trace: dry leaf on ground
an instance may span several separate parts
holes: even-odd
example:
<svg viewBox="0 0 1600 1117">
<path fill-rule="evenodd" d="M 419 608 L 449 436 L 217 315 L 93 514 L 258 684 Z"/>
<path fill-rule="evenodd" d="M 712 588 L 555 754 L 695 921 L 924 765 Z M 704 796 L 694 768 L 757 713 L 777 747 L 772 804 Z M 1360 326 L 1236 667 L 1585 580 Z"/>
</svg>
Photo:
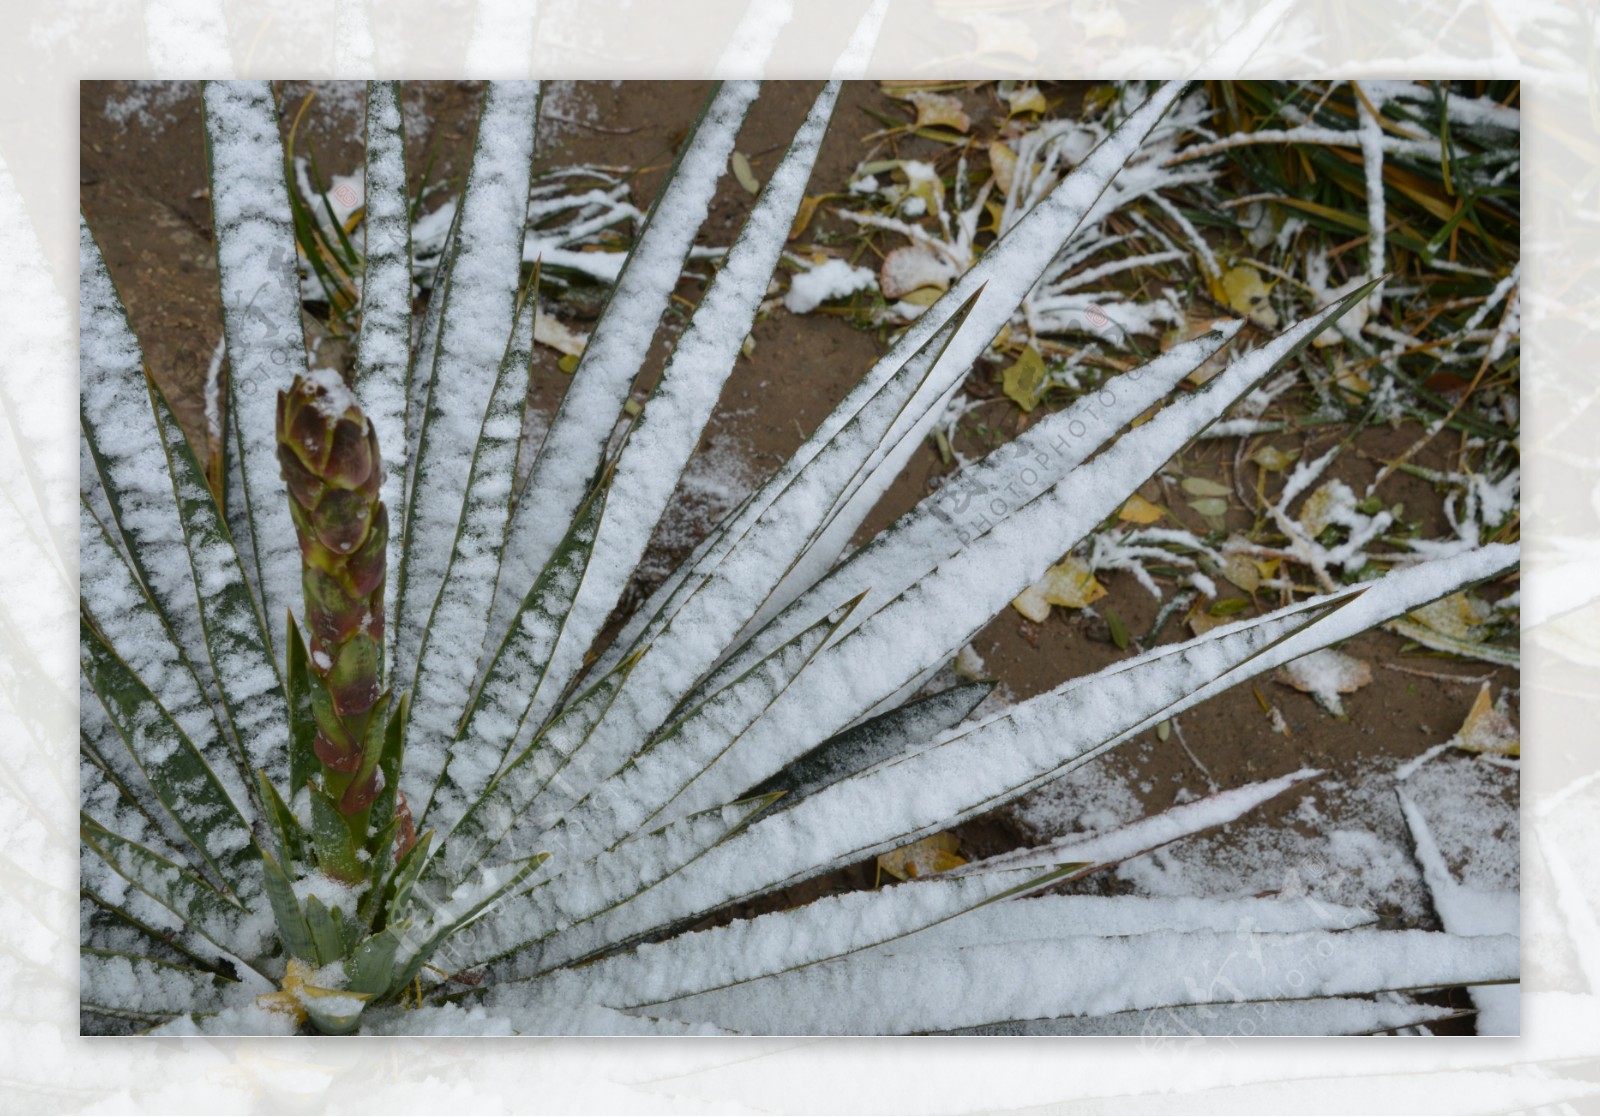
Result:
<svg viewBox="0 0 1600 1117">
<path fill-rule="evenodd" d="M 1070 557 L 1061 563 L 1050 568 L 1042 578 L 1012 601 L 1013 607 L 1031 622 L 1040 623 L 1047 619 L 1052 605 L 1073 608 L 1083 608 L 1105 596 L 1108 590 L 1095 578 L 1090 567 L 1081 559 Z"/>
<path fill-rule="evenodd" d="M 1339 695 L 1351 693 L 1370 683 L 1372 677 L 1370 665 L 1364 661 L 1331 649 L 1323 649 L 1293 661 L 1277 669 L 1274 680 L 1311 695 L 1319 704 L 1336 716 L 1345 716 Z"/>
<path fill-rule="evenodd" d="M 1491 701 L 1490 683 L 1484 682 L 1462 726 L 1451 739 L 1450 744 L 1465 751 L 1515 757 L 1520 757 L 1520 734 L 1518 728 L 1505 713 Z"/>
<path fill-rule="evenodd" d="M 921 90 L 915 90 L 894 95 L 913 106 L 917 113 L 915 127 L 934 126 L 946 126 L 964 134 L 971 129 L 971 121 L 960 101 L 952 95 Z"/>
<path fill-rule="evenodd" d="M 881 855 L 876 860 L 881 871 L 903 882 L 932 875 L 965 865 L 967 861 L 956 854 L 960 842 L 953 833 L 942 832 Z"/>
</svg>

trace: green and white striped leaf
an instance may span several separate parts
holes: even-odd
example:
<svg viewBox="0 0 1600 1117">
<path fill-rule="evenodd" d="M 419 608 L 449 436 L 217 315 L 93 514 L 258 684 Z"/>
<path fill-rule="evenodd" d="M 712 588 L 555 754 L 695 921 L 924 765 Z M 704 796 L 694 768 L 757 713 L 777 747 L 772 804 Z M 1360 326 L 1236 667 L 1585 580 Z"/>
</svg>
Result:
<svg viewBox="0 0 1600 1117">
<path fill-rule="evenodd" d="M 663 1010 L 671 1016 L 759 1033 L 814 1034 L 905 1034 L 960 1028 L 1019 1018 L 1041 1018 L 1157 1009 L 1167 1005 L 1326 997 L 1515 980 L 1520 960 L 1515 936 L 1458 937 L 1421 931 L 1276 934 L 1253 934 L 1244 945 L 1236 929 L 1215 932 L 1164 932 L 1124 937 L 1053 936 L 1045 940 L 971 946 L 930 955 L 915 951 L 858 955 L 765 980 L 674 1002 Z M 1249 965 L 1237 964 L 1242 951 L 1248 951 Z"/>
<path fill-rule="evenodd" d="M 425 882 L 449 894 L 499 845 L 520 821 L 530 817 L 531 807 L 564 766 L 570 756 L 585 744 L 636 662 L 630 659 L 586 690 L 498 775 L 479 796 L 446 804 L 459 810 L 458 820 L 422 876 Z M 545 827 L 534 818 L 534 837 L 538 837 Z"/>
<path fill-rule="evenodd" d="M 406 393 L 406 419 L 405 500 L 399 511 L 409 507 L 409 497 L 413 484 L 424 415 L 432 382 L 432 373 L 437 359 L 440 322 L 447 297 L 451 267 L 455 258 L 462 208 L 457 202 L 442 248 L 422 323 L 408 369 Z"/>
<path fill-rule="evenodd" d="M 549 564 L 543 569 L 523 605 L 516 623 L 489 661 L 486 675 L 448 752 L 432 743 L 412 743 L 407 785 L 424 789 L 412 799 L 426 805 L 433 777 L 440 781 L 434 796 L 440 799 L 447 817 L 457 817 L 480 795 L 505 761 L 525 749 L 539 729 L 526 718 L 531 694 L 530 683 L 541 674 L 581 577 L 608 499 L 610 485 L 602 478 Z"/>
<path fill-rule="evenodd" d="M 476 748 L 476 741 L 454 743 L 474 691 L 488 620 L 485 604 L 492 596 L 501 562 L 516 458 L 521 437 L 533 351 L 537 292 L 530 287 L 523 295 L 515 329 L 499 364 L 499 372 L 472 454 L 471 471 L 448 565 L 421 644 L 408 733 L 415 757 L 424 752 L 430 756 L 465 745 Z M 418 802 L 426 814 L 429 802 Z"/>
<path fill-rule="evenodd" d="M 429 368 L 412 373 L 427 380 L 427 399 L 415 452 L 414 476 L 406 496 L 401 565 L 389 575 L 398 578 L 396 613 L 389 621 L 394 648 L 392 683 L 399 691 L 411 688 L 424 630 L 445 574 L 468 483 L 471 460 L 460 448 L 471 444 L 479 432 L 515 322 L 523 235 L 540 90 L 537 82 L 495 82 L 486 90 L 471 170 L 460 209 L 460 222 L 439 324 L 437 355 Z"/>
<path fill-rule="evenodd" d="M 202 875 L 211 872 L 209 865 L 192 851 L 187 836 L 151 790 L 136 762 L 105 712 L 97 693 L 84 681 L 85 701 L 108 729 L 110 738 L 97 747 L 86 734 L 80 736 L 80 807 L 107 826 Z M 220 887 L 218 878 L 207 877 L 208 883 Z"/>
<path fill-rule="evenodd" d="M 80 896 L 103 913 L 106 919 L 119 923 L 127 930 L 108 942 L 102 937 L 81 940 L 87 945 L 108 945 L 115 949 L 133 949 L 135 953 L 158 954 L 165 948 L 179 955 L 174 960 L 209 966 L 216 957 L 215 945 L 205 942 L 172 910 L 136 888 L 110 864 L 85 845 L 80 856 Z M 149 810 L 132 800 L 124 787 L 86 751 L 80 764 L 82 810 L 100 826 L 136 843 L 179 868 L 192 873 L 194 865 L 164 837 L 158 819 L 175 833 L 178 847 L 188 843 L 158 804 Z M 19 871 L 13 875 L 19 881 L 27 878 Z M 205 881 L 205 887 L 215 892 L 213 885 Z M 126 754 L 120 740 L 114 743 Z M 91 691 L 90 700 L 99 705 Z M 47 902 L 43 893 L 38 901 Z"/>
<path fill-rule="evenodd" d="M 581 861 L 569 857 L 565 849 L 556 846 L 554 854 L 566 867 L 561 873 L 500 905 L 479 922 L 471 942 L 462 944 L 458 958 L 463 968 L 476 966 L 528 948 L 611 910 L 634 907 L 653 890 L 738 832 L 775 800 L 766 796 L 693 815 L 653 832 L 641 835 L 618 849 Z M 543 969 L 542 945 L 518 962 L 517 974 L 531 976 Z M 577 956 L 563 948 L 563 958 Z"/>
<path fill-rule="evenodd" d="M 801 633 L 687 713 L 646 750 L 597 785 L 581 802 L 575 802 L 566 780 L 543 792 L 529 823 L 536 826 L 543 818 L 562 818 L 551 834 L 569 854 L 586 856 L 602 845 L 612 845 L 626 836 L 644 830 L 669 806 L 675 793 L 716 761 L 802 673 L 821 647 L 846 620 L 856 603 L 852 602 Z"/>
<path fill-rule="evenodd" d="M 288 726 L 284 717 L 284 688 L 264 635 L 264 628 L 227 527 L 207 485 L 203 471 L 161 392 L 151 383 L 150 400 L 155 413 L 198 596 L 198 608 L 209 661 L 234 737 L 252 770 L 264 771 L 276 782 L 288 776 Z"/>
<path fill-rule="evenodd" d="M 542 723 L 581 666 L 593 642 L 616 607 L 683 472 L 700 440 L 763 299 L 801 201 L 838 95 L 839 83 L 827 82 L 769 180 L 667 362 L 659 382 L 617 456 L 610 499 L 583 578 L 536 691 L 529 716 Z M 571 413 L 560 413 L 549 437 L 558 438 L 563 419 L 591 424 L 598 404 L 590 403 Z M 600 382 L 600 371 L 614 367 L 603 352 L 587 379 L 574 381 L 573 392 Z M 545 501 L 544 489 L 531 487 L 535 501 Z M 616 379 L 623 393 L 628 389 L 619 374 Z M 610 400 L 613 414 L 621 400 Z M 581 363 L 575 377 L 585 376 Z M 535 475 L 535 485 L 548 476 Z"/>
<path fill-rule="evenodd" d="M 361 290 L 361 323 L 356 346 L 354 381 L 367 417 L 377 431 L 383 470 L 380 497 L 398 522 L 406 506 L 407 447 L 407 385 L 411 370 L 412 278 L 410 236 L 410 210 L 405 159 L 403 119 L 397 82 L 368 82 L 366 98 L 366 144 L 363 272 Z M 389 532 L 386 566 L 392 572 L 400 570 L 402 531 Z M 395 617 L 399 579 L 391 576 L 386 582 L 385 617 Z M 392 642 L 385 641 L 386 669 L 393 652 Z"/>
<path fill-rule="evenodd" d="M 259 877 L 249 828 L 239 802 L 230 796 L 201 753 L 146 686 L 107 645 L 87 616 L 80 625 L 82 669 L 156 796 L 202 858 L 234 894 L 248 899 L 259 891 Z M 248 810 L 248 798 L 241 805 Z"/>
<path fill-rule="evenodd" d="M 80 502 L 80 611 L 92 614 L 97 631 L 150 692 L 161 695 L 162 704 L 179 728 L 204 756 L 226 756 L 230 747 L 219 727 L 217 716 L 206 699 L 186 651 L 176 643 L 159 613 L 123 557 L 111 543 L 108 530 Z M 240 762 L 221 764 L 219 774 L 235 803 L 248 802 Z"/>
<path fill-rule="evenodd" d="M 599 472 L 606 443 L 643 361 L 728 160 L 741 124 L 759 89 L 756 82 L 725 82 L 714 87 L 646 217 L 644 228 L 624 265 L 606 307 L 586 345 L 567 392 L 548 431 L 508 527 L 506 557 L 495 592 L 489 631 L 489 646 L 495 646 L 519 623 L 515 618 L 529 590 L 557 550 Z"/>
<path fill-rule="evenodd" d="M 148 588 L 164 621 L 188 652 L 198 680 L 208 692 L 216 687 L 204 649 L 204 628 L 196 607 L 196 587 L 155 415 L 152 410 L 142 355 L 97 244 L 80 214 L 79 237 L 80 287 L 79 329 L 81 450 L 80 488 L 94 514 L 107 529 L 115 548 L 131 561 L 140 581 Z"/>
<path fill-rule="evenodd" d="M 214 972 L 213 964 L 188 950 L 185 940 L 192 940 L 194 935 L 182 936 L 172 931 L 161 932 L 105 901 L 90 889 L 80 889 L 79 901 L 80 945 L 93 949 L 134 954 Z"/>
<path fill-rule="evenodd" d="M 137 843 L 111 831 L 85 814 L 80 817 L 80 837 L 85 849 L 220 950 L 245 958 L 257 957 L 266 951 L 267 941 L 261 934 L 267 927 L 251 928 L 247 911 L 185 868 Z"/>
<path fill-rule="evenodd" d="M 235 443 L 238 478 L 235 495 L 245 520 L 229 524 L 236 539 L 244 522 L 254 553 L 246 556 L 245 568 L 258 594 L 263 618 L 282 617 L 300 595 L 298 550 L 283 544 L 295 537 L 276 459 L 276 394 L 306 369 L 305 342 L 300 315 L 300 288 L 293 220 L 284 175 L 284 159 L 275 98 L 269 81 L 211 81 L 202 86 L 211 200 L 229 367 L 230 421 Z M 283 666 L 283 649 L 274 647 L 276 661 Z M 269 648 L 276 643 L 268 630 Z"/>
<path fill-rule="evenodd" d="M 222 979 L 212 972 L 146 956 L 87 948 L 80 948 L 80 987 L 87 991 L 81 1005 L 91 1011 L 136 1018 L 153 1024 L 186 1013 L 216 1011 L 222 1004 Z"/>
</svg>

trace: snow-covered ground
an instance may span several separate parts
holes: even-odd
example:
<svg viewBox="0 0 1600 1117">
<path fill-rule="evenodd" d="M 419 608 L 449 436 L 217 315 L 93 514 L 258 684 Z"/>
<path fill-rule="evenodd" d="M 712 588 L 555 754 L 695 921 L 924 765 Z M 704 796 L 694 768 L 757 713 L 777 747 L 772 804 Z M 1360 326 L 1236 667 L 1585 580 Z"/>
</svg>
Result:
<svg viewBox="0 0 1600 1117">
<path fill-rule="evenodd" d="M 1253 813 L 1230 826 L 1186 840 L 1126 862 L 1111 871 L 1117 890 L 1155 897 L 1231 897 L 1270 894 L 1300 896 L 1369 909 L 1408 927 L 1438 927 L 1435 907 L 1400 804 L 1400 791 L 1414 800 L 1457 882 L 1480 893 L 1514 892 L 1518 889 L 1520 834 L 1518 810 L 1520 775 L 1514 763 L 1449 752 L 1434 756 L 1407 773 L 1407 766 L 1385 756 L 1369 760 L 1356 778 L 1328 775 L 1288 794 L 1296 807 L 1282 823 Z M 1158 791 L 1153 784 L 1126 769 L 1137 766 L 1108 762 L 1087 766 L 1029 796 L 1015 807 L 1014 819 L 1038 841 L 1125 824 L 1147 815 L 1146 799 Z M 1172 790 L 1174 801 L 1187 801 L 1205 792 L 1197 773 L 1193 783 Z"/>
</svg>

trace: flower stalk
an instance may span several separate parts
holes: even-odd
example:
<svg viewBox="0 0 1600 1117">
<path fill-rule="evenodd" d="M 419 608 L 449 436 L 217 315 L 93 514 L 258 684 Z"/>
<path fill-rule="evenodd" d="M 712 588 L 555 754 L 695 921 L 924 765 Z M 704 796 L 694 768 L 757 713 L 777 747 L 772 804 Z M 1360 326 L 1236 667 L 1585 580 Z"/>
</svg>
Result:
<svg viewBox="0 0 1600 1117">
<path fill-rule="evenodd" d="M 352 884 L 368 879 L 371 861 L 365 856 L 372 804 L 381 790 L 380 770 L 390 693 L 383 689 L 384 592 L 388 516 L 379 494 L 383 475 L 376 432 L 353 394 L 335 371 L 320 370 L 295 379 L 289 390 L 278 393 L 277 453 L 302 556 L 302 580 L 309 663 L 308 680 L 316 730 L 314 748 L 320 771 L 310 782 L 313 838 L 321 868 L 329 875 Z"/>
</svg>

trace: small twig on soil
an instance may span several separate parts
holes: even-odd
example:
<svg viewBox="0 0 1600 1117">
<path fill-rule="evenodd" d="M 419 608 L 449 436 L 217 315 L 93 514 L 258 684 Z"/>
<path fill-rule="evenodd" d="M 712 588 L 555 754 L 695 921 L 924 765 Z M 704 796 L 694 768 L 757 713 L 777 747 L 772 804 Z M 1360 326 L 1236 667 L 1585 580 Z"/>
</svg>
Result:
<svg viewBox="0 0 1600 1117">
<path fill-rule="evenodd" d="M 1446 682 L 1479 685 L 1489 681 L 1497 674 L 1497 669 L 1480 676 L 1471 676 L 1429 671 L 1405 666 L 1392 662 L 1385 662 L 1383 666 L 1399 673 Z"/>
<path fill-rule="evenodd" d="M 546 112 L 544 116 L 551 120 L 577 127 L 597 132 L 620 135 L 633 134 L 641 130 L 640 127 L 620 128 L 606 126 L 584 121 L 558 113 Z"/>
<path fill-rule="evenodd" d="M 1171 717 L 1170 722 L 1175 736 L 1183 750 L 1194 765 L 1205 778 L 1211 793 L 1216 794 L 1222 790 L 1220 785 L 1209 770 L 1200 760 L 1188 744 L 1177 717 Z"/>
</svg>

